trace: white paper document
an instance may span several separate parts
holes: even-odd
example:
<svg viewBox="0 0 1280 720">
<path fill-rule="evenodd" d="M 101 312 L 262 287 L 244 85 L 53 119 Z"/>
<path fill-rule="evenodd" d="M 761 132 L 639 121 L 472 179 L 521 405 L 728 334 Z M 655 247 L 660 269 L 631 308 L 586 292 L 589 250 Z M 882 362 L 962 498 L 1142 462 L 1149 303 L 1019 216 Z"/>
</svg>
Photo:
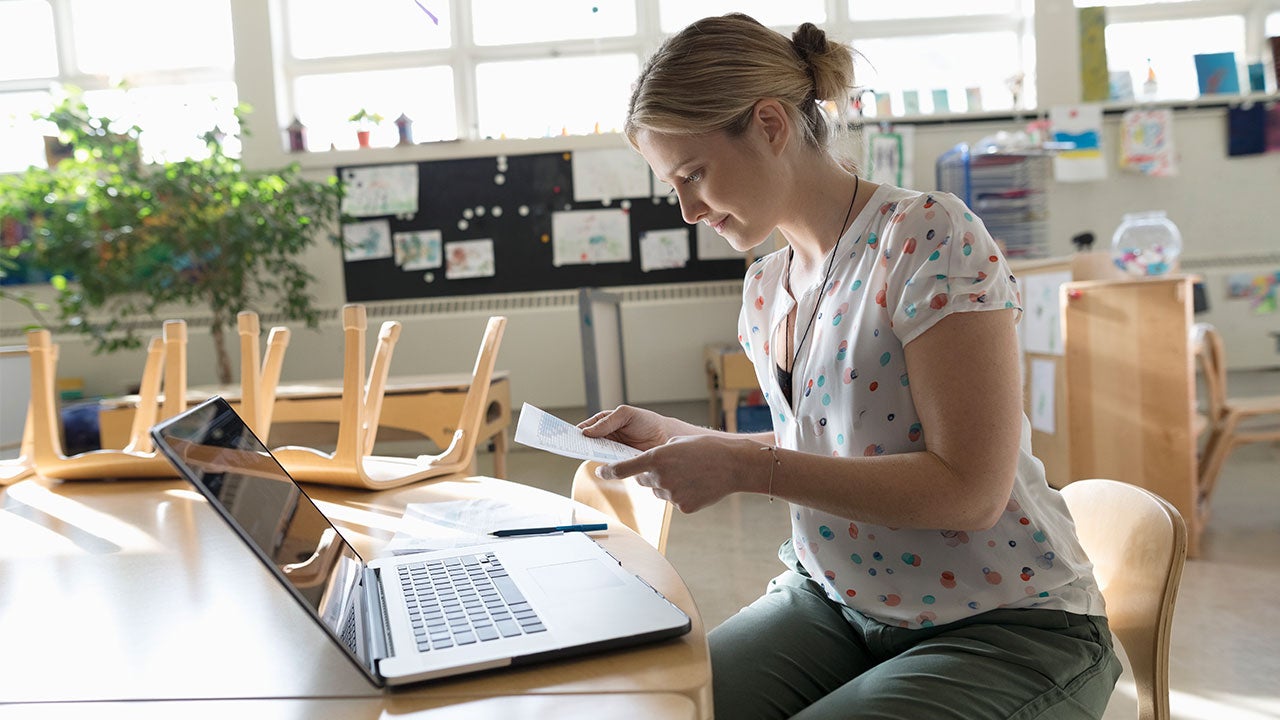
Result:
<svg viewBox="0 0 1280 720">
<path fill-rule="evenodd" d="M 558 526 L 575 522 L 572 505 L 568 500 L 533 507 L 485 498 L 408 504 L 397 526 L 397 532 L 383 551 L 392 555 L 431 550 L 448 549 L 502 541 L 488 534 L 500 529 Z"/>
<path fill-rule="evenodd" d="M 572 458 L 612 463 L 635 457 L 641 452 L 629 446 L 606 439 L 586 437 L 579 428 L 525 402 L 520 412 L 515 435 L 515 441 L 524 445 Z"/>
</svg>

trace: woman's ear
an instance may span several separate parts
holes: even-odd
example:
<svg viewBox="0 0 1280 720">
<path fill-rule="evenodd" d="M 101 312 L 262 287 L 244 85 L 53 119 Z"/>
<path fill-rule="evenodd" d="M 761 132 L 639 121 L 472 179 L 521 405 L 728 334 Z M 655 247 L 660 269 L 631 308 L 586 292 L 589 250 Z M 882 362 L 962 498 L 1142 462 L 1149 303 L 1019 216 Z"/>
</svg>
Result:
<svg viewBox="0 0 1280 720">
<path fill-rule="evenodd" d="M 759 131 L 761 137 L 775 154 L 780 154 L 786 147 L 789 141 L 791 125 L 790 118 L 779 101 L 771 98 L 758 100 L 753 109 L 753 123 Z"/>
</svg>

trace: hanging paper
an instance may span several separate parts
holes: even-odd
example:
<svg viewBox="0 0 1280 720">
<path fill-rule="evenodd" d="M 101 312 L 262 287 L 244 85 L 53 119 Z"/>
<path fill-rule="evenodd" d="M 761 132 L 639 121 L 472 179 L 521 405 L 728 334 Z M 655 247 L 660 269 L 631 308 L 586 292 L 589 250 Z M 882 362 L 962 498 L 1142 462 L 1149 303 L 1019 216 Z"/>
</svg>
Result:
<svg viewBox="0 0 1280 720">
<path fill-rule="evenodd" d="M 690 245 L 687 228 L 650 231 L 640 236 L 640 258 L 642 271 L 647 272 L 654 270 L 682 268 L 686 266 L 690 258 Z"/>
<path fill-rule="evenodd" d="M 1106 10 L 1105 6 L 1081 7 L 1078 11 L 1081 83 L 1082 91 L 1081 99 L 1086 102 L 1097 102 L 1107 100 L 1110 93 L 1110 86 L 1105 42 Z"/>
<path fill-rule="evenodd" d="M 1055 179 L 1064 182 L 1077 182 L 1097 180 L 1106 178 L 1106 167 L 1101 145 L 1102 109 L 1100 105 L 1053 106 L 1049 115 L 1055 142 L 1068 145 L 1071 149 L 1062 150 L 1054 158 Z"/>
<path fill-rule="evenodd" d="M 552 216 L 553 265 L 557 267 L 565 265 L 631 262 L 630 227 L 627 213 L 622 210 L 556 211 Z"/>
<path fill-rule="evenodd" d="M 1175 149 L 1173 137 L 1173 112 L 1167 108 L 1157 109 L 1134 109 L 1124 113 L 1121 124 L 1121 145 L 1120 168 L 1154 177 L 1170 177 L 1177 174 Z"/>
<path fill-rule="evenodd" d="M 446 264 L 445 271 L 448 280 L 495 276 L 495 259 L 492 239 L 477 239 L 447 243 L 445 247 Z"/>
<path fill-rule="evenodd" d="M 378 220 L 343 224 L 342 230 L 343 250 L 344 261 L 359 261 L 392 257 L 392 247 L 390 227 L 388 220 Z"/>
<path fill-rule="evenodd" d="M 572 171 L 574 198 L 576 202 L 619 200 L 625 198 L 645 197 L 650 195 L 650 169 L 642 156 L 629 148 L 617 149 L 576 151 L 572 155 Z"/>
<path fill-rule="evenodd" d="M 344 194 L 341 205 L 341 213 L 353 217 L 362 217 L 416 213 L 418 209 L 418 172 L 415 164 L 396 165 L 354 168 L 343 170 L 343 184 Z"/>
<path fill-rule="evenodd" d="M 1062 284 L 1072 281 L 1072 273 L 1064 272 L 1031 273 L 1019 279 L 1020 291 L 1024 312 L 1018 329 L 1024 350 L 1029 353 L 1053 355 L 1063 355 L 1060 290 Z"/>
<path fill-rule="evenodd" d="M 1228 108 L 1227 122 L 1228 140 L 1227 155 L 1232 156 L 1261 154 L 1267 151 L 1267 112 L 1265 107 L 1258 103 L 1251 103 L 1246 106 L 1234 106 Z"/>
<path fill-rule="evenodd" d="M 426 231 L 400 232 L 393 235 L 395 262 L 403 270 L 418 270 L 438 268 L 443 264 L 442 245 L 442 234 L 440 230 L 428 230 Z"/>
</svg>

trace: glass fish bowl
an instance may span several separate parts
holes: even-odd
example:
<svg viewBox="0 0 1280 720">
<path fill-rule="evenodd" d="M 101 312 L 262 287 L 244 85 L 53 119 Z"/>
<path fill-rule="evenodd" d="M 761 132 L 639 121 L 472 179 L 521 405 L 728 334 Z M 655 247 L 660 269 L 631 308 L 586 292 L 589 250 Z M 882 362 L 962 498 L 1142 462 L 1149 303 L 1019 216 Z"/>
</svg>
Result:
<svg viewBox="0 0 1280 720">
<path fill-rule="evenodd" d="M 1177 268 L 1177 261 L 1182 249 L 1182 238 L 1177 226 L 1167 217 L 1164 211 L 1149 211 L 1125 214 L 1112 239 L 1112 255 L 1115 265 L 1134 277 L 1153 277 L 1167 274 Z"/>
</svg>

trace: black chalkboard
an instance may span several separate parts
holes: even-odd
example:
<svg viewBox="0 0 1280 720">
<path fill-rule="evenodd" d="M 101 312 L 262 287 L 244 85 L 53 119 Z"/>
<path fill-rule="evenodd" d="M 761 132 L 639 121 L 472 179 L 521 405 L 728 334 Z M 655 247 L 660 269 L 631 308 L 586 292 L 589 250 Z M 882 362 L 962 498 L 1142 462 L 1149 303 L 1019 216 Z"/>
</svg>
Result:
<svg viewBox="0 0 1280 720">
<path fill-rule="evenodd" d="M 415 162 L 418 184 L 417 212 L 410 214 L 344 218 L 345 223 L 386 220 L 392 233 L 438 230 L 446 257 L 453 242 L 491 238 L 493 242 L 493 276 L 449 279 L 444 266 L 431 269 L 404 269 L 393 256 L 357 260 L 358 255 L 344 252 L 344 276 L 347 301 L 351 302 L 662 283 L 672 283 L 741 278 L 746 270 L 741 258 L 699 260 L 694 228 L 684 223 L 678 206 L 661 197 L 656 201 L 649 195 L 600 201 L 574 202 L 572 152 L 557 152 Z M 631 261 L 555 266 L 552 238 L 553 212 L 622 208 L 626 200 L 630 231 Z M 690 245 L 690 258 L 685 267 L 642 271 L 639 239 L 647 231 L 685 229 Z M 338 167 L 338 177 L 345 185 L 371 165 Z"/>
</svg>

